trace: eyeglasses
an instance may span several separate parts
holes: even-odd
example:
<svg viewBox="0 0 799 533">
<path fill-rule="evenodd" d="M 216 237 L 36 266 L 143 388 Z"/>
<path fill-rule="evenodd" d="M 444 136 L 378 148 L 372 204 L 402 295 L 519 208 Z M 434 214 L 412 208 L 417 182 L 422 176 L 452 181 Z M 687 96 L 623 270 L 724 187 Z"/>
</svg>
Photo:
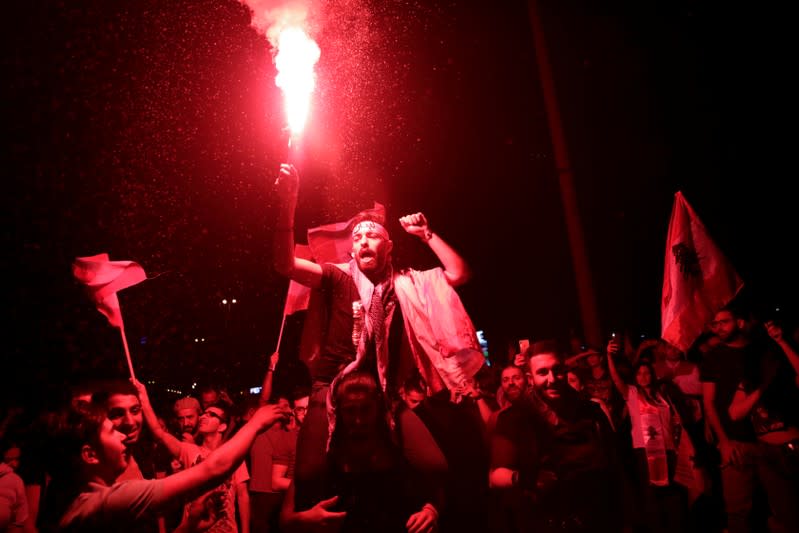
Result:
<svg viewBox="0 0 799 533">
<path fill-rule="evenodd" d="M 223 417 L 219 414 L 212 411 L 206 411 L 202 414 L 208 416 L 213 417 L 220 421 L 223 421 Z"/>
</svg>

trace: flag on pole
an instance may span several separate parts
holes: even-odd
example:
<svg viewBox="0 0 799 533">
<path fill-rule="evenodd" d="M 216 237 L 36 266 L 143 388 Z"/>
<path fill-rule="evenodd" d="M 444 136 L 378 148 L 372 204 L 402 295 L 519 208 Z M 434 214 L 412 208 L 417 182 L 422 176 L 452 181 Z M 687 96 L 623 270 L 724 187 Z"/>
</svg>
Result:
<svg viewBox="0 0 799 533">
<path fill-rule="evenodd" d="M 76 258 L 72 266 L 73 274 L 77 280 L 86 285 L 90 297 L 100 312 L 105 315 L 112 326 L 122 329 L 123 324 L 119 301 L 116 292 L 141 282 L 146 279 L 146 274 L 140 265 L 132 261 L 110 261 L 107 253 L 93 256 Z"/>
<path fill-rule="evenodd" d="M 283 313 L 284 317 L 299 311 L 306 310 L 309 304 L 311 290 L 310 288 L 295 281 L 291 280 L 289 284 Z M 295 256 L 304 259 L 311 260 L 311 254 L 309 246 L 297 244 L 295 247 Z"/>
<path fill-rule="evenodd" d="M 374 201 L 374 207 L 364 211 L 344 222 L 333 223 L 309 229 L 307 235 L 309 245 L 314 261 L 318 263 L 341 263 L 348 262 L 351 258 L 350 253 L 352 249 L 352 238 L 351 233 L 357 219 L 366 214 L 371 215 L 373 220 L 385 225 L 385 207 L 381 204 Z"/>
<path fill-rule="evenodd" d="M 661 338 L 683 351 L 687 351 L 716 313 L 733 299 L 743 286 L 743 282 L 727 259 L 710 238 L 704 226 L 679 190 L 675 196 L 667 237 L 661 310 Z"/>
</svg>

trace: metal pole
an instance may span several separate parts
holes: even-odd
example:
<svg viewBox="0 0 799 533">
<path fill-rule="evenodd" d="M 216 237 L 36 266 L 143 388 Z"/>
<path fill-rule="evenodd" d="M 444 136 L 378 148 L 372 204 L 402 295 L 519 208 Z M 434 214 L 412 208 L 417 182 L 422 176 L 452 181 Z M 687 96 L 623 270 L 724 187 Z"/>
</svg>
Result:
<svg viewBox="0 0 799 533">
<path fill-rule="evenodd" d="M 578 294 L 584 336 L 587 341 L 597 347 L 601 346 L 601 334 L 591 276 L 577 204 L 572 171 L 569 161 L 565 138 L 545 39 L 536 0 L 528 0 L 528 8 L 538 69 L 555 159 L 560 188 Z"/>
</svg>

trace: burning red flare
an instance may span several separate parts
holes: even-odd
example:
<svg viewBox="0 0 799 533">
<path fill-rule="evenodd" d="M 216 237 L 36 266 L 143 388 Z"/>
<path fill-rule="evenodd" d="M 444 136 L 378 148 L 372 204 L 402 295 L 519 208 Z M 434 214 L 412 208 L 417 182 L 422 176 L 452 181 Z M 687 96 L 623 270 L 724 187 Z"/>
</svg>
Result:
<svg viewBox="0 0 799 533">
<path fill-rule="evenodd" d="M 310 104 L 310 97 L 313 91 L 315 84 L 314 66 L 320 57 L 320 50 L 318 46 L 300 27 L 286 27 L 279 33 L 275 63 L 278 73 L 275 80 L 276 84 L 283 91 L 287 119 L 292 138 L 296 138 L 302 131 L 308 115 Z"/>
</svg>

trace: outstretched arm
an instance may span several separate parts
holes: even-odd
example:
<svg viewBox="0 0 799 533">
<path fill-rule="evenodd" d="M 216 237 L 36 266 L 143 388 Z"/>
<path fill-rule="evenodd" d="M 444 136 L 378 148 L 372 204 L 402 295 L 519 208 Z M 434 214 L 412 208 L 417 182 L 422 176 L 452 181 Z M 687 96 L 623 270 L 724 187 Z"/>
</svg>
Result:
<svg viewBox="0 0 799 533">
<path fill-rule="evenodd" d="M 279 174 L 275 182 L 275 187 L 279 200 L 279 207 L 273 242 L 273 264 L 276 271 L 304 285 L 317 289 L 321 285 L 322 273 L 321 266 L 311 261 L 296 257 L 294 251 L 294 224 L 299 184 L 299 176 L 295 166 L 287 164 L 281 164 Z"/>
<path fill-rule="evenodd" d="M 423 213 L 416 213 L 399 218 L 402 228 L 407 232 L 418 237 L 429 245 L 443 266 L 445 275 L 450 285 L 455 286 L 463 285 L 470 278 L 471 274 L 468 266 L 461 256 L 447 243 L 439 236 L 431 231 L 427 220 Z"/>
<path fill-rule="evenodd" d="M 211 489 L 231 475 L 244 459 L 250 448 L 256 436 L 278 421 L 288 416 L 288 410 L 276 405 L 268 405 L 258 409 L 250 420 L 228 441 L 215 450 L 202 462 L 197 465 L 167 477 L 163 479 L 161 498 L 157 505 L 162 506 L 184 499 L 192 499 Z"/>
<path fill-rule="evenodd" d="M 784 337 L 782 328 L 772 321 L 767 321 L 765 325 L 768 334 L 777 344 L 783 352 L 793 368 L 796 375 L 796 381 L 798 387 L 799 385 L 799 355 L 787 341 Z"/>
<path fill-rule="evenodd" d="M 181 450 L 181 441 L 174 436 L 163 430 L 158 420 L 150 401 L 145 385 L 132 377 L 131 381 L 137 390 L 142 407 L 142 412 L 145 422 L 156 439 L 164 445 L 173 457 L 179 457 Z"/>
<path fill-rule="evenodd" d="M 269 365 L 265 373 L 259 400 L 260 405 L 266 405 L 271 397 L 274 371 L 279 360 L 279 352 L 275 352 L 270 355 Z"/>
<path fill-rule="evenodd" d="M 618 373 L 614 360 L 614 356 L 621 351 L 621 343 L 615 338 L 610 340 L 607 346 L 607 355 L 608 369 L 613 382 L 615 386 L 623 398 L 627 399 L 628 391 L 628 386 Z"/>
</svg>

